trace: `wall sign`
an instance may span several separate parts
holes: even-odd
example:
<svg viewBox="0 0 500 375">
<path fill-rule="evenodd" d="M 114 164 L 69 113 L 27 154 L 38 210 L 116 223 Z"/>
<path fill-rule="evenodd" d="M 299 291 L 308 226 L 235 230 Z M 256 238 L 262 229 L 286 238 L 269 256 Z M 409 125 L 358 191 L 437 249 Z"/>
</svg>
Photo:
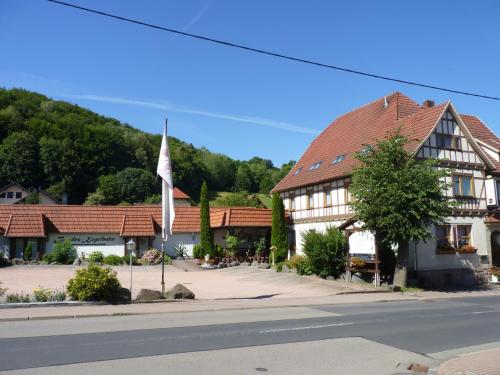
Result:
<svg viewBox="0 0 500 375">
<path fill-rule="evenodd" d="M 76 236 L 68 237 L 60 236 L 53 240 L 54 243 L 68 239 L 71 241 L 72 245 L 90 245 L 95 246 L 93 245 L 101 246 L 112 245 L 116 244 L 116 237 L 110 236 L 95 236 L 90 235 L 86 236 Z"/>
</svg>

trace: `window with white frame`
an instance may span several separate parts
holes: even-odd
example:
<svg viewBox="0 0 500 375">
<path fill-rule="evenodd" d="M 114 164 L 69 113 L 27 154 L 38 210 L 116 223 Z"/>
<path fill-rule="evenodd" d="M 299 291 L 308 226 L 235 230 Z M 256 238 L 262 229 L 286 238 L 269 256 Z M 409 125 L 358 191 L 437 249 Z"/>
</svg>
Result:
<svg viewBox="0 0 500 375">
<path fill-rule="evenodd" d="M 453 193 L 455 197 L 474 197 L 473 175 L 461 175 L 455 174 L 457 175 L 453 175 Z"/>
<path fill-rule="evenodd" d="M 325 186 L 324 189 L 324 206 L 327 207 L 331 206 L 332 204 L 332 191 L 330 186 Z"/>
</svg>

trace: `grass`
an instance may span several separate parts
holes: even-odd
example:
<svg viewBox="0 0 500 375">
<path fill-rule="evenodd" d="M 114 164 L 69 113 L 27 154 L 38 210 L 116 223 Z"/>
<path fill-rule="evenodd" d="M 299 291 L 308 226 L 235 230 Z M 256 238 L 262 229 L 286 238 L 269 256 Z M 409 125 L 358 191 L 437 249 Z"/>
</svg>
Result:
<svg viewBox="0 0 500 375">
<path fill-rule="evenodd" d="M 423 289 L 416 287 L 402 287 L 401 290 L 401 292 L 405 292 L 412 293 L 422 292 L 423 290 Z"/>
<path fill-rule="evenodd" d="M 265 207 L 271 209 L 272 207 L 272 198 L 265 194 L 258 193 L 256 195 L 259 200 L 264 206 Z"/>
</svg>

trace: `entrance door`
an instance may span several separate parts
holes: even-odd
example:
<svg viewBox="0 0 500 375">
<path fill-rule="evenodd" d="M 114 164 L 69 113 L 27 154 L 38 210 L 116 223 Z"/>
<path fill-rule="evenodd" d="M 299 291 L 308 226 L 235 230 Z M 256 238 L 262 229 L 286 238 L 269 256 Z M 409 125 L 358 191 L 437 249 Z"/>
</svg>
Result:
<svg viewBox="0 0 500 375">
<path fill-rule="evenodd" d="M 500 266 L 500 232 L 496 231 L 492 233 L 491 238 L 492 259 L 492 265 L 495 266 Z"/>
</svg>

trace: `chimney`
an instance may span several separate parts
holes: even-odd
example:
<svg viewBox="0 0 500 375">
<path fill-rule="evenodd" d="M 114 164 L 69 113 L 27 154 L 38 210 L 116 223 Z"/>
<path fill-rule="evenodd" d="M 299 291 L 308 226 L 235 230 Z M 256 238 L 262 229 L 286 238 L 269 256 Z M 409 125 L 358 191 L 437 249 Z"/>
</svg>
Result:
<svg viewBox="0 0 500 375">
<path fill-rule="evenodd" d="M 435 106 L 435 102 L 432 100 L 428 100 L 430 99 L 426 100 L 425 100 L 422 105 L 425 108 L 430 108 Z"/>
</svg>

